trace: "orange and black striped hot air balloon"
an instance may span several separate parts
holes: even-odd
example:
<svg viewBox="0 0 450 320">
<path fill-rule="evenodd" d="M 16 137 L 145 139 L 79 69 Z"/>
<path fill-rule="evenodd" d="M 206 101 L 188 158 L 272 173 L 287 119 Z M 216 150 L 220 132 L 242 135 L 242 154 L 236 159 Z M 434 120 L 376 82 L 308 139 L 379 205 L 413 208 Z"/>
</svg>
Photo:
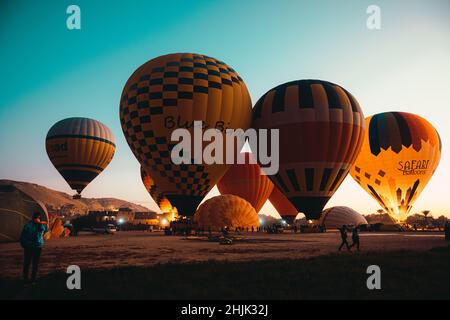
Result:
<svg viewBox="0 0 450 320">
<path fill-rule="evenodd" d="M 171 158 L 171 151 L 178 142 L 171 141 L 172 132 L 179 128 L 188 129 L 192 138 L 194 130 L 194 121 L 200 121 L 203 128 L 215 128 L 225 137 L 225 129 L 249 129 L 251 122 L 251 100 L 246 85 L 234 69 L 221 61 L 204 55 L 189 53 L 176 53 L 158 57 L 147 62 L 138 68 L 130 77 L 124 87 L 120 104 L 120 118 L 123 132 L 130 147 L 137 159 L 178 212 L 185 216 L 192 216 L 205 195 L 209 192 L 225 172 L 229 166 L 224 164 L 216 163 L 206 165 L 192 152 L 190 156 L 191 163 L 175 164 Z M 244 139 L 235 142 L 242 147 Z"/>
<path fill-rule="evenodd" d="M 159 189 L 155 184 L 153 180 L 145 171 L 141 165 L 140 173 L 141 171 L 141 178 L 144 185 L 147 191 L 158 206 L 161 210 L 162 212 L 166 213 L 174 211 L 176 209 L 172 207 L 171 203 L 169 201 Z"/>
<path fill-rule="evenodd" d="M 79 193 L 73 197 L 78 199 L 82 190 L 104 170 L 111 161 L 115 152 L 115 139 L 110 129 L 100 122 L 94 119 L 74 117 L 65 119 L 58 122 L 51 127 L 46 138 L 46 150 L 50 160 L 72 189 Z"/>
<path fill-rule="evenodd" d="M 260 166 L 252 159 L 252 153 L 241 153 L 242 161 L 231 166 L 217 184 L 217 186 L 221 194 L 231 194 L 236 195 L 246 200 L 255 208 L 256 212 L 259 212 L 272 192 L 274 185 L 268 177 L 262 173 Z"/>
<path fill-rule="evenodd" d="M 274 207 L 282 218 L 284 220 L 289 224 L 293 224 L 298 214 L 298 210 L 294 207 L 285 195 L 276 187 L 274 187 L 272 192 L 270 196 L 269 195 L 269 200 Z"/>
<path fill-rule="evenodd" d="M 441 140 L 435 128 L 425 119 L 417 115 L 404 112 L 386 112 L 371 116 L 366 119 L 367 130 L 361 151 L 350 173 L 357 183 L 373 197 L 387 212 L 393 218 L 400 223 L 404 221 L 414 202 L 420 194 L 434 173 L 439 163 L 441 154 Z"/>
<path fill-rule="evenodd" d="M 299 80 L 282 84 L 267 92 L 256 104 L 253 110 L 253 124 L 254 128 L 279 129 L 279 139 L 280 160 L 279 172 L 271 178 L 274 183 L 300 212 L 304 213 L 307 219 L 318 219 L 325 205 L 347 175 L 360 150 L 363 141 L 365 124 L 363 114 L 357 101 L 350 93 L 340 86 L 329 82 L 318 80 Z"/>
</svg>

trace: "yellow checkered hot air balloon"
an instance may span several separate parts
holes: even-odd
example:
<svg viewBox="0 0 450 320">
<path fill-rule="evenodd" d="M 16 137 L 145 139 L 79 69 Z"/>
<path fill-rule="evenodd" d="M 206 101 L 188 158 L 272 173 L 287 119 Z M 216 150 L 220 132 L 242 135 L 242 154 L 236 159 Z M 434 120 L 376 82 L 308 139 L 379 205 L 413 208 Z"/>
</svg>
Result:
<svg viewBox="0 0 450 320">
<path fill-rule="evenodd" d="M 58 122 L 51 127 L 46 138 L 46 149 L 50 160 L 72 189 L 77 191 L 77 195 L 73 198 L 79 198 L 82 191 L 95 177 L 103 171 L 112 160 L 115 150 L 115 140 L 113 135 L 109 128 L 97 120 L 86 118 L 75 117 L 65 119 Z"/>
<path fill-rule="evenodd" d="M 204 55 L 189 53 L 176 53 L 158 57 L 143 64 L 130 77 L 124 87 L 120 103 L 120 117 L 122 128 L 128 144 L 142 166 L 181 215 L 192 216 L 200 202 L 226 171 L 229 166 L 222 164 L 214 164 L 206 165 L 202 162 L 195 164 L 194 157 L 189 164 L 174 164 L 171 159 L 171 151 L 177 142 L 171 141 L 171 134 L 175 129 L 186 128 L 192 134 L 194 130 L 194 121 L 201 121 L 203 128 L 217 128 L 225 137 L 225 129 L 248 129 L 251 123 L 251 100 L 245 84 L 236 71 L 221 61 Z M 243 140 L 237 142 L 243 145 Z"/>
<path fill-rule="evenodd" d="M 400 223 L 404 221 L 413 204 L 432 176 L 438 166 L 441 154 L 441 142 L 438 132 L 428 121 L 417 115 L 404 112 L 385 112 L 366 118 L 366 125 L 367 129 L 362 148 L 350 173 L 357 183 L 373 197 L 387 212 L 393 218 Z"/>
</svg>

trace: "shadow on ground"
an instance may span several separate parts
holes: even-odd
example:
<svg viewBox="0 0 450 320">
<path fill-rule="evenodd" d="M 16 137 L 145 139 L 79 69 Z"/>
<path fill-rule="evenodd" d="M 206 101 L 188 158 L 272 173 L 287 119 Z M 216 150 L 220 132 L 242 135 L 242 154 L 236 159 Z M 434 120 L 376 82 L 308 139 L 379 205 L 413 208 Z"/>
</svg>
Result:
<svg viewBox="0 0 450 320">
<path fill-rule="evenodd" d="M 53 273 L 40 279 L 34 287 L 24 287 L 20 280 L 14 279 L 0 278 L 0 298 L 5 299 L 450 299 L 450 246 L 423 252 L 400 251 L 396 252 L 333 255 L 301 260 L 270 260 L 250 262 L 209 262 L 190 264 L 167 264 L 144 268 L 134 267 L 124 267 L 111 269 L 82 271 L 82 289 L 69 291 L 66 287 L 67 273 Z M 366 270 L 369 265 L 378 265 L 381 269 L 381 290 L 368 290 L 366 284 L 367 276 Z"/>
</svg>

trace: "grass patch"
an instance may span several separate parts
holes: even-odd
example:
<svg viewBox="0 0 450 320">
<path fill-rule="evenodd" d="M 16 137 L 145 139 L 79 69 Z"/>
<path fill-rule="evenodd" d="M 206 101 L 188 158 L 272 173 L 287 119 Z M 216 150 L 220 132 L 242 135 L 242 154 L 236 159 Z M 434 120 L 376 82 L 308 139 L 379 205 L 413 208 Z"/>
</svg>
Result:
<svg viewBox="0 0 450 320">
<path fill-rule="evenodd" d="M 402 251 L 381 253 L 339 254 L 308 259 L 287 260 L 270 260 L 247 262 L 209 262 L 190 264 L 167 264 L 144 268 L 138 267 L 123 267 L 106 270 L 82 270 L 82 290 L 67 290 L 66 285 L 67 274 L 59 272 L 50 274 L 40 279 L 35 287 L 24 288 L 20 280 L 0 278 L 0 298 L 5 299 L 450 299 L 450 246 L 423 252 Z M 382 290 L 368 290 L 366 286 L 366 268 L 373 264 L 381 267 Z"/>
</svg>

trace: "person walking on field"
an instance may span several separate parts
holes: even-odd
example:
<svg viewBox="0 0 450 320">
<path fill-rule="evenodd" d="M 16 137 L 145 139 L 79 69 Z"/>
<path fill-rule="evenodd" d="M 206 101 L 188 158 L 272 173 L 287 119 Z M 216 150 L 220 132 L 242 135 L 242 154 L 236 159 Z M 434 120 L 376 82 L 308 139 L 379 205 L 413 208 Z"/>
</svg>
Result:
<svg viewBox="0 0 450 320">
<path fill-rule="evenodd" d="M 44 245 L 44 240 L 43 236 L 48 230 L 47 222 L 40 220 L 41 215 L 39 212 L 35 212 L 32 217 L 32 221 L 28 222 L 23 228 L 21 235 L 20 240 L 21 245 L 24 250 L 23 273 L 23 279 L 26 284 L 30 282 L 29 274 L 30 264 L 32 265 L 31 279 L 31 283 L 34 284 L 36 280 L 41 252 Z"/>
<path fill-rule="evenodd" d="M 340 228 L 337 229 L 340 231 L 341 240 L 342 242 L 338 250 L 341 251 L 341 250 L 344 245 L 346 246 L 348 251 L 350 251 L 350 247 L 347 241 L 347 227 L 348 226 L 344 225 Z"/>
<path fill-rule="evenodd" d="M 351 248 L 356 245 L 357 250 L 359 253 L 360 249 L 360 240 L 358 231 L 358 227 L 356 225 L 352 230 L 352 245 L 350 245 L 350 249 Z"/>
</svg>

